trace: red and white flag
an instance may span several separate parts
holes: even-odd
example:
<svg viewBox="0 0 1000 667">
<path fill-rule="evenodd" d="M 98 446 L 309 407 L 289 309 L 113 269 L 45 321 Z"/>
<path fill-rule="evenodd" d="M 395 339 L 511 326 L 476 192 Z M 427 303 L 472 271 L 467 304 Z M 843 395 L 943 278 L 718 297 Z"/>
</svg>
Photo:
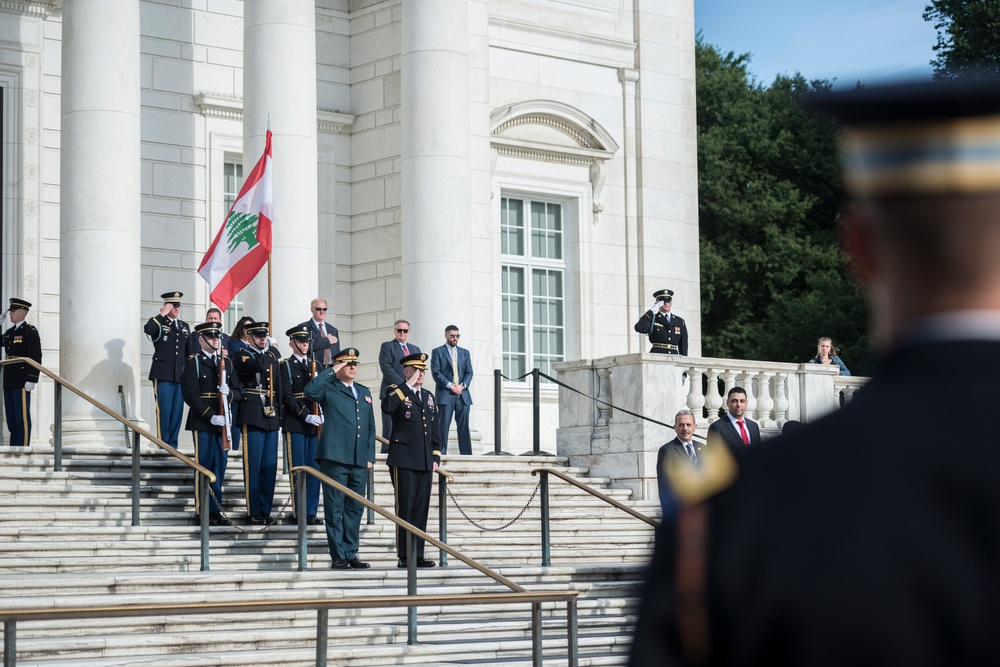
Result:
<svg viewBox="0 0 1000 667">
<path fill-rule="evenodd" d="M 267 261 L 272 245 L 272 133 L 268 129 L 264 152 L 245 181 L 223 224 L 198 268 L 199 275 L 210 285 L 210 301 L 225 312 L 233 299 L 257 274 Z"/>
</svg>

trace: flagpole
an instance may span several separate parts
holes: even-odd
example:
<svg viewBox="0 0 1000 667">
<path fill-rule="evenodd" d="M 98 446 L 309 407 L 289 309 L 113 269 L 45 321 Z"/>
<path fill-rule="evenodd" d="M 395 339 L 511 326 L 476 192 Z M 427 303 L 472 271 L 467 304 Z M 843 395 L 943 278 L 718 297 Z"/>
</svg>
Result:
<svg viewBox="0 0 1000 667">
<path fill-rule="evenodd" d="M 271 254 L 269 251 L 267 262 L 267 281 L 268 303 L 268 313 L 269 335 L 272 335 L 273 325 L 273 310 L 272 287 L 272 269 Z"/>
</svg>

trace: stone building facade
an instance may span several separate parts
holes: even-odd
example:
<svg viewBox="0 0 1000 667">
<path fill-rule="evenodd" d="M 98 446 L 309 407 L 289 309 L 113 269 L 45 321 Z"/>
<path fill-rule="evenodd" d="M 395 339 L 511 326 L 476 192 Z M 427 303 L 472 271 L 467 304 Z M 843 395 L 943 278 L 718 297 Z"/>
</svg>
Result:
<svg viewBox="0 0 1000 667">
<path fill-rule="evenodd" d="M 490 450 L 494 441 L 493 369 L 515 378 L 536 366 L 553 375 L 551 363 L 645 350 L 631 326 L 661 286 L 676 290 L 675 310 L 689 321 L 692 355 L 700 354 L 693 0 L 6 0 L 0 4 L 0 88 L 2 92 L 2 297 L 19 296 L 36 304 L 29 317 L 41 330 L 46 364 L 105 404 L 119 406 L 123 394 L 130 417 L 151 420 L 153 395 L 145 378 L 153 347 L 141 336 L 141 323 L 156 312 L 162 291 L 184 291 L 183 320 L 200 322 L 208 305 L 208 288 L 195 272 L 243 178 L 261 152 L 267 126 L 273 133 L 275 218 L 271 318 L 278 333 L 308 317 L 311 297 L 326 297 L 343 342 L 362 351 L 361 382 L 378 386 L 377 351 L 399 316 L 412 322 L 411 340 L 427 352 L 443 343 L 444 325 L 457 324 L 475 365 L 473 425 L 476 451 Z M 504 381 L 503 444 L 509 452 L 530 448 L 530 387 L 523 381 Z M 119 441 L 121 427 L 81 401 L 65 400 L 65 437 L 70 441 Z M 239 298 L 237 308 L 259 319 L 268 318 L 267 282 L 260 276 Z M 557 390 L 542 385 L 543 448 L 555 448 Z M 38 426 L 51 424 L 52 388 L 46 381 L 32 404 Z"/>
</svg>

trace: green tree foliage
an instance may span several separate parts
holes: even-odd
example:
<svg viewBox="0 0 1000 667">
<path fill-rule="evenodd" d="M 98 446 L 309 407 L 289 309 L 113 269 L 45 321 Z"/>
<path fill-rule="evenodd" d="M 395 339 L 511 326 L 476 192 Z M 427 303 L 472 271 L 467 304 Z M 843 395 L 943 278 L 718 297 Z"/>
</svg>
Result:
<svg viewBox="0 0 1000 667">
<path fill-rule="evenodd" d="M 931 62 L 935 69 L 934 78 L 949 78 L 961 75 L 1000 75 L 1000 0 L 934 0 L 924 8 L 923 19 L 932 22 L 937 32 L 937 42 L 933 48 L 937 55 Z"/>
<path fill-rule="evenodd" d="M 801 76 L 779 76 L 768 88 L 757 84 L 747 70 L 749 55 L 724 54 L 699 38 L 696 45 L 703 350 L 705 356 L 801 362 L 814 356 L 817 337 L 832 336 L 851 370 L 863 371 L 869 353 L 866 302 L 851 278 L 837 240 L 836 224 L 845 200 L 839 173 L 836 125 L 803 111 L 796 102 L 801 95 L 830 87 L 829 81 L 807 81 Z"/>
</svg>

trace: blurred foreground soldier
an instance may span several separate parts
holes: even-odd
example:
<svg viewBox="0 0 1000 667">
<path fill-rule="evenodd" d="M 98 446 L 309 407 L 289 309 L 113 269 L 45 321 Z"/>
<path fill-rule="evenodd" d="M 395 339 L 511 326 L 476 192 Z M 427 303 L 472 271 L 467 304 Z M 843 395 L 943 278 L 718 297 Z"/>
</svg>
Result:
<svg viewBox="0 0 1000 667">
<path fill-rule="evenodd" d="M 31 436 L 30 396 L 38 381 L 39 371 L 25 363 L 17 363 L 3 366 L 3 385 L 4 407 L 10 438 L 7 446 L 29 446 Z M 42 356 L 39 332 L 35 327 L 24 320 L 32 304 L 17 298 L 9 298 L 10 307 L 8 313 L 3 314 L 5 320 L 8 314 L 12 325 L 3 335 L 3 342 L 6 358 L 17 357 L 27 357 L 41 364 Z"/>
<path fill-rule="evenodd" d="M 176 448 L 184 405 L 180 385 L 183 366 L 188 356 L 198 352 L 199 348 L 191 334 L 190 326 L 179 318 L 183 292 L 169 292 L 161 295 L 163 303 L 158 314 L 148 320 L 144 326 L 144 333 L 155 346 L 148 378 L 153 382 L 154 400 L 156 410 L 157 436 L 166 443 Z"/>
<path fill-rule="evenodd" d="M 197 462 L 216 475 L 216 481 L 210 484 L 211 491 L 209 525 L 226 525 L 228 521 L 221 508 L 222 486 L 228 460 L 229 443 L 225 438 L 231 425 L 231 405 L 238 395 L 238 384 L 229 361 L 222 353 L 221 338 L 222 328 L 220 322 L 207 322 L 194 327 L 200 346 L 200 351 L 186 359 L 181 384 L 184 401 L 189 407 L 186 429 L 192 432 Z M 196 515 L 200 510 L 200 504 L 206 500 L 199 497 L 199 485 L 195 483 Z M 221 373 L 224 369 L 227 382 L 221 382 Z"/>
<path fill-rule="evenodd" d="M 661 289 L 652 294 L 655 302 L 633 327 L 636 332 L 647 335 L 652 346 L 649 353 L 688 355 L 688 334 L 685 321 L 681 317 L 671 314 L 673 291 L 668 289 Z"/>
<path fill-rule="evenodd" d="M 846 124 L 846 183 L 858 201 L 845 230 L 846 243 L 871 297 L 874 331 L 885 353 L 881 369 L 843 410 L 759 446 L 734 450 L 709 446 L 697 475 L 669 479 L 681 505 L 661 530 L 632 650 L 631 665 L 907 665 L 1000 665 L 1000 445 L 995 425 L 989 418 L 968 420 L 957 439 L 915 436 L 913 429 L 901 428 L 901 416 L 914 414 L 914 400 L 940 414 L 989 415 L 994 408 L 995 379 L 1000 372 L 1000 107 L 998 82 L 951 81 L 866 88 L 812 98 L 811 104 Z"/>
<path fill-rule="evenodd" d="M 305 465 L 320 470 L 315 458 L 318 442 L 318 429 L 325 421 L 319 406 L 305 396 L 304 387 L 323 369 L 309 352 L 311 334 L 308 326 L 299 325 L 286 331 L 293 353 L 280 362 L 280 381 L 283 399 L 281 420 L 285 446 L 285 455 L 293 467 Z M 322 523 L 317 517 L 320 482 L 317 477 L 306 475 L 306 524 L 317 525 Z M 290 479 L 294 495 L 293 517 L 298 510 L 298 495 L 302 491 L 296 487 L 296 476 L 291 474 Z"/>
<path fill-rule="evenodd" d="M 242 394 L 236 419 L 242 430 L 244 479 L 248 520 L 250 524 L 271 524 L 271 513 L 276 480 L 279 421 L 277 410 L 281 403 L 278 367 L 280 356 L 274 340 L 268 334 L 269 322 L 255 322 L 245 326 L 250 346 L 238 351 L 232 361 L 242 388 Z"/>
<path fill-rule="evenodd" d="M 430 499 L 432 473 L 439 468 L 441 435 L 435 420 L 437 416 L 433 394 L 422 386 L 427 365 L 427 353 L 413 353 L 400 360 L 406 382 L 401 385 L 390 385 L 382 401 L 381 410 L 392 417 L 392 429 L 387 462 L 395 492 L 396 516 L 425 531 Z M 424 540 L 416 538 L 416 555 L 408 554 L 409 532 L 397 527 L 396 537 L 399 568 L 407 568 L 409 556 L 417 557 L 417 567 L 434 567 L 437 563 L 424 557 Z"/>
<path fill-rule="evenodd" d="M 355 348 L 348 348 L 333 356 L 333 369 L 326 369 L 305 386 L 305 397 L 320 404 L 325 419 L 316 458 L 322 473 L 360 495 L 364 496 L 367 484 L 368 472 L 375 460 L 375 425 L 373 400 L 369 389 L 355 382 L 359 355 Z M 358 559 L 360 523 L 365 505 L 324 484 L 324 511 L 327 535 L 333 569 L 368 569 L 370 564 Z"/>
</svg>

